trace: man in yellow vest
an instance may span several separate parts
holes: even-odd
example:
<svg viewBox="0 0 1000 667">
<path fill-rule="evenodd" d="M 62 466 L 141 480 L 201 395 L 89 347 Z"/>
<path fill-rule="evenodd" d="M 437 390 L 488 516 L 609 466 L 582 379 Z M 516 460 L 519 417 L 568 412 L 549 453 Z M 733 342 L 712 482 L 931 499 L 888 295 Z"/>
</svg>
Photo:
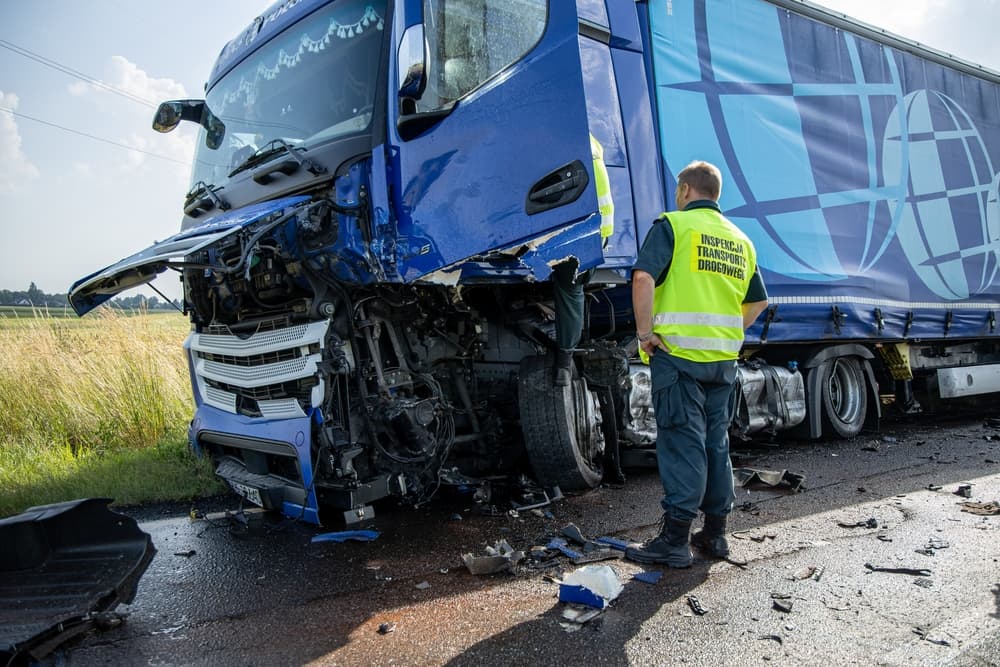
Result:
<svg viewBox="0 0 1000 667">
<path fill-rule="evenodd" d="M 552 271 L 557 349 L 555 355 L 553 382 L 557 386 L 569 385 L 572 375 L 573 351 L 580 341 L 584 317 L 584 285 L 589 281 L 592 271 L 577 273 L 578 263 L 567 261 L 555 266 Z M 597 197 L 601 217 L 600 232 L 603 246 L 607 247 L 608 239 L 614 232 L 614 208 L 607 169 L 603 157 L 603 147 L 591 133 L 590 139 Z"/>
<path fill-rule="evenodd" d="M 755 248 L 747 236 L 723 216 L 718 204 L 722 182 L 720 170 L 706 162 L 692 162 L 677 175 L 676 212 L 662 214 L 648 233 L 632 271 L 632 297 L 641 355 L 649 360 L 657 431 L 657 459 L 664 495 L 661 504 L 664 511 L 662 532 L 644 544 L 629 546 L 625 556 L 635 561 L 681 568 L 692 565 L 691 542 L 715 558 L 727 557 L 726 522 L 734 500 L 728 436 L 739 354 L 745 330 L 767 306 L 767 291 L 757 269 Z M 705 514 L 704 528 L 690 537 L 690 526 L 700 510 Z"/>
</svg>

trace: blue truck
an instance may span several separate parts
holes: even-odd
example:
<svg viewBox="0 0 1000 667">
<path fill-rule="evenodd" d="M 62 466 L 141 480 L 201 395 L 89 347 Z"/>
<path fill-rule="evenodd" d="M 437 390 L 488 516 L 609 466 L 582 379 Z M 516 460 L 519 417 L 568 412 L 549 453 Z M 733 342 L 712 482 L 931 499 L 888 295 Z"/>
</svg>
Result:
<svg viewBox="0 0 1000 667">
<path fill-rule="evenodd" d="M 642 427 L 649 403 L 648 381 L 636 360 L 628 274 L 646 233 L 671 200 L 677 172 L 693 159 L 709 160 L 723 171 L 722 210 L 754 240 L 771 304 L 746 334 L 732 432 L 736 438 L 793 430 L 810 438 L 849 437 L 877 424 L 885 401 L 907 411 L 1000 391 L 998 166 L 1000 162 L 1000 74 L 800 0 L 281 0 L 223 48 L 205 87 L 205 99 L 165 101 L 154 115 L 153 128 L 166 133 L 185 120 L 201 126 L 180 233 L 73 284 L 70 303 L 81 316 L 123 290 L 149 282 L 169 268 L 179 274 L 192 327 L 186 345 L 196 409 L 189 431 L 191 446 L 212 459 L 218 476 L 249 501 L 313 523 L 340 518 L 353 525 L 372 518 L 372 503 L 388 496 L 419 503 L 446 485 L 528 469 L 545 488 L 586 489 L 600 484 L 606 468 L 643 457 Z M 552 386 L 552 269 L 565 261 L 589 272 L 584 333 L 569 386 Z M 589 136 L 602 144 L 615 206 L 616 230 L 603 248 Z"/>
</svg>

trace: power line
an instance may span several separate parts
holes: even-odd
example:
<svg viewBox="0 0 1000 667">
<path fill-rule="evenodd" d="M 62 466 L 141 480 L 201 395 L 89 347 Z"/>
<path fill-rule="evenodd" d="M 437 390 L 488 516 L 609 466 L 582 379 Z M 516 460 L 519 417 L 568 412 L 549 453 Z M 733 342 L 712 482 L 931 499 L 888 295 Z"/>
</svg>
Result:
<svg viewBox="0 0 1000 667">
<path fill-rule="evenodd" d="M 24 114 L 5 107 L 0 107 L 0 111 L 5 111 L 15 116 L 29 120 L 98 141 L 140 153 L 186 166 L 188 166 L 188 163 L 172 158 L 104 138 L 60 125 Z"/>
<path fill-rule="evenodd" d="M 108 84 L 44 56 L 36 53 L 0 38 L 0 47 L 59 71 L 94 85 L 107 91 L 151 108 L 156 108 L 156 104 L 118 87 Z"/>
</svg>

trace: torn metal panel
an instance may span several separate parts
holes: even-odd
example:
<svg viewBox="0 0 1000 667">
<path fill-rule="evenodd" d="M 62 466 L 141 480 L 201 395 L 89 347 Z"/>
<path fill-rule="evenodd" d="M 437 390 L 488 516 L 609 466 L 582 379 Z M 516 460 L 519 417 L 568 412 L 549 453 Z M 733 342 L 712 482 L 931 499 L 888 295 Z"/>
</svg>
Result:
<svg viewBox="0 0 1000 667">
<path fill-rule="evenodd" d="M 0 520 L 0 612 L 0 662 L 7 664 L 40 659 L 59 644 L 99 623 L 99 614 L 134 599 L 138 582 L 156 553 L 151 537 L 140 529 L 134 520 L 109 510 L 110 499 L 95 498 L 79 500 L 31 508 L 22 514 Z"/>
<path fill-rule="evenodd" d="M 461 282 L 477 282 L 484 279 L 534 282 L 548 280 L 553 267 L 563 261 L 576 260 L 579 272 L 601 265 L 604 261 L 601 238 L 594 215 L 582 221 L 482 255 L 467 258 L 427 274 L 416 282 L 453 286 Z"/>
</svg>

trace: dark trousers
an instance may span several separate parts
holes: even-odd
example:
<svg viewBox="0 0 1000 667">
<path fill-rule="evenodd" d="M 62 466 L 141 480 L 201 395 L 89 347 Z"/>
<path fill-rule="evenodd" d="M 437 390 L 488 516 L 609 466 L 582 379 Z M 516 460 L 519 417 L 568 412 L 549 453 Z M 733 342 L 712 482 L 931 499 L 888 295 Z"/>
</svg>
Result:
<svg viewBox="0 0 1000 667">
<path fill-rule="evenodd" d="M 726 515 L 730 512 L 735 499 L 729 450 L 728 428 L 731 419 L 736 373 L 736 361 L 699 363 L 672 356 L 658 349 L 650 360 L 653 402 L 657 425 L 657 461 L 664 492 L 661 504 L 668 518 L 686 522 L 695 519 L 699 509 L 706 514 Z"/>
<path fill-rule="evenodd" d="M 592 274 L 592 269 L 575 275 L 578 264 L 574 261 L 567 261 L 555 266 L 552 271 L 552 276 L 556 331 L 556 344 L 560 350 L 573 350 L 580 342 L 584 321 L 584 288 Z"/>
</svg>

